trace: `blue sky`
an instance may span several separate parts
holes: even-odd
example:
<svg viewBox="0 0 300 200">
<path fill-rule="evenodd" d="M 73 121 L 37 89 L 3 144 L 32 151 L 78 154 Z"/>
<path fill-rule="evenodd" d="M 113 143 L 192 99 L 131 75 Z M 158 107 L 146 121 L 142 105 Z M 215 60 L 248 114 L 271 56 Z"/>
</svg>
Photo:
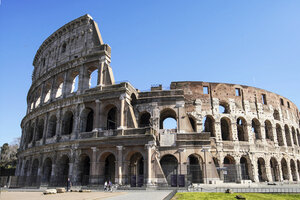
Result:
<svg viewBox="0 0 300 200">
<path fill-rule="evenodd" d="M 31 84 L 32 62 L 37 49 L 48 36 L 63 25 L 74 19 L 87 13 L 91 15 L 98 24 L 104 41 L 112 47 L 112 66 L 116 81 L 129 80 L 137 89 L 144 90 L 149 89 L 152 84 L 160 84 L 167 88 L 171 81 L 181 81 L 186 80 L 197 81 L 224 82 L 248 85 L 265 89 L 287 97 L 299 107 L 300 103 L 300 80 L 299 75 L 300 69 L 300 1 L 282 0 L 283 1 L 271 0 L 267 1 L 259 0 L 246 1 L 220 0 L 203 1 L 199 0 L 187 0 L 183 1 L 169 0 L 157 1 L 151 0 L 100 0 L 96 1 L 84 0 L 79 1 L 73 0 L 60 1 L 56 0 L 1 0 L 0 11 L 0 143 L 10 142 L 21 135 L 20 123 L 26 112 L 26 100 L 27 92 Z"/>
</svg>

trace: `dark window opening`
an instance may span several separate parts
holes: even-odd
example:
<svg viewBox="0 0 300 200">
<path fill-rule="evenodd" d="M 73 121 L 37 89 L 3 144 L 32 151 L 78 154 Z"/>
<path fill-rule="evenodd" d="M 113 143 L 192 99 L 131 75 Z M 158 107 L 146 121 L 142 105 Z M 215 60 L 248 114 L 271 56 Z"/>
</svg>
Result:
<svg viewBox="0 0 300 200">
<path fill-rule="evenodd" d="M 151 115 L 147 112 L 145 112 L 141 114 L 139 120 L 139 127 L 149 127 L 150 125 L 150 121 Z"/>
<path fill-rule="evenodd" d="M 110 109 L 107 116 L 107 129 L 109 130 L 118 128 L 117 127 L 117 118 L 116 111 L 117 111 L 116 107 L 114 107 Z"/>
<path fill-rule="evenodd" d="M 66 48 L 67 46 L 65 42 L 62 46 L 62 51 L 60 52 L 65 53 L 66 52 Z"/>
<path fill-rule="evenodd" d="M 231 140 L 230 128 L 230 124 L 231 124 L 229 119 L 226 119 L 222 118 L 221 121 L 221 128 L 222 140 L 226 141 Z"/>
<path fill-rule="evenodd" d="M 266 94 L 262 94 L 262 103 L 266 105 L 267 105 L 267 103 Z"/>
<path fill-rule="evenodd" d="M 210 132 L 210 136 L 213 137 L 215 137 L 215 132 L 214 123 L 215 125 L 214 119 L 210 116 L 206 116 L 205 118 L 204 116 L 203 123 L 204 127 L 203 128 L 204 132 Z"/>
<path fill-rule="evenodd" d="M 290 104 L 291 103 L 287 102 L 288 108 L 290 108 Z"/>
<path fill-rule="evenodd" d="M 282 98 L 280 98 L 280 102 L 282 106 L 284 106 L 284 102 Z"/>
<path fill-rule="evenodd" d="M 70 111 L 66 113 L 64 117 L 63 124 L 63 130 L 62 135 L 68 135 L 72 133 L 73 129 L 73 116 L 72 111 L 71 113 Z"/>
<path fill-rule="evenodd" d="M 196 123 L 194 119 L 191 117 L 189 117 L 189 120 L 193 130 L 195 133 L 197 131 L 196 127 Z"/>
</svg>

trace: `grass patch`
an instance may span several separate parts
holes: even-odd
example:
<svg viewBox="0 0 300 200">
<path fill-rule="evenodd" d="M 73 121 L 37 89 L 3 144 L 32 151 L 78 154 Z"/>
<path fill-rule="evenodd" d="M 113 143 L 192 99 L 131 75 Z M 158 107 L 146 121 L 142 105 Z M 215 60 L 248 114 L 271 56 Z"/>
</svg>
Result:
<svg viewBox="0 0 300 200">
<path fill-rule="evenodd" d="M 224 200 L 236 200 L 235 196 L 240 195 L 244 197 L 248 200 L 300 200 L 300 194 L 289 194 L 269 193 L 268 194 L 262 193 L 235 193 L 231 194 L 221 193 L 215 193 L 195 192 L 186 192 L 182 193 L 178 193 L 171 199 L 174 200 Z"/>
</svg>

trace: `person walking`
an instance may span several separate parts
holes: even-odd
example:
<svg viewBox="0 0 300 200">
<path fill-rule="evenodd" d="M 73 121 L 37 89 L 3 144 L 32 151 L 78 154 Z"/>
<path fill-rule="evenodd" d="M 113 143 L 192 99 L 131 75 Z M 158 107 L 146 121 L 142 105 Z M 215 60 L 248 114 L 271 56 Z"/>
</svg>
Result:
<svg viewBox="0 0 300 200">
<path fill-rule="evenodd" d="M 69 189 L 71 189 L 72 184 L 70 178 L 68 178 L 67 181 L 67 191 L 68 193 Z"/>
<path fill-rule="evenodd" d="M 108 182 L 109 187 L 109 191 L 112 191 L 112 183 L 109 179 L 109 184 Z"/>
<path fill-rule="evenodd" d="M 107 181 L 105 181 L 104 186 L 104 191 L 107 191 Z"/>
</svg>

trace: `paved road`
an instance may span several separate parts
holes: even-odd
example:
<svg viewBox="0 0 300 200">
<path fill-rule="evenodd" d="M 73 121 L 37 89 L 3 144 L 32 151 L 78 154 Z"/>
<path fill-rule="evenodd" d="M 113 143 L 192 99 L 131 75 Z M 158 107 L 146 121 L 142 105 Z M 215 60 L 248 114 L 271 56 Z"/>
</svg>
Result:
<svg viewBox="0 0 300 200">
<path fill-rule="evenodd" d="M 124 194 L 112 197 L 106 198 L 104 199 L 107 200 L 161 200 L 167 196 L 172 191 L 168 190 L 170 191 L 129 191 Z"/>
</svg>

